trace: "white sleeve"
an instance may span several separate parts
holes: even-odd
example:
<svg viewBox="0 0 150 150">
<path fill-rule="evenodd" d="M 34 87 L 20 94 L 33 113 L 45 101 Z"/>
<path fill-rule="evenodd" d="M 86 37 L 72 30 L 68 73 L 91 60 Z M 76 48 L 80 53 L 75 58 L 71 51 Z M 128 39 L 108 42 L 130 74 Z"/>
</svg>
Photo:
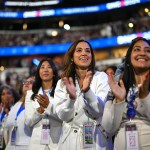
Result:
<svg viewBox="0 0 150 150">
<path fill-rule="evenodd" d="M 101 122 L 103 127 L 106 131 L 108 133 L 112 135 L 116 133 L 115 132 L 119 129 L 122 119 L 124 111 L 126 107 L 126 103 L 125 101 L 118 103 L 113 103 L 113 101 L 107 101 L 105 105 L 103 116 L 102 118 L 102 122 Z"/>
<path fill-rule="evenodd" d="M 147 117 L 150 119 L 150 93 L 147 95 L 148 96 L 143 99 L 140 99 L 143 104 L 143 106 L 144 106 Z"/>
<path fill-rule="evenodd" d="M 55 90 L 54 99 L 58 102 L 56 106 L 56 112 L 59 118 L 64 121 L 68 122 L 69 121 L 73 118 L 74 114 L 74 106 L 75 100 L 71 100 L 65 88 L 62 84 L 61 80 L 60 79 L 57 83 L 56 89 Z"/>
<path fill-rule="evenodd" d="M 102 118 L 103 113 L 105 100 L 107 96 L 107 94 L 110 88 L 109 88 L 107 75 L 103 72 L 97 72 L 93 77 L 92 83 L 90 87 L 90 90 L 85 93 L 84 96 L 85 100 L 86 100 L 88 105 L 87 106 L 86 108 L 91 115 L 95 118 L 99 118 L 101 116 Z"/>
<path fill-rule="evenodd" d="M 37 101 L 33 101 L 31 98 L 31 95 L 34 93 L 30 90 L 28 91 L 27 92 L 25 100 L 25 124 L 28 126 L 32 127 L 42 119 L 43 115 L 43 114 L 38 113 L 36 109 L 39 107 L 38 104 L 38 102 Z"/>
</svg>

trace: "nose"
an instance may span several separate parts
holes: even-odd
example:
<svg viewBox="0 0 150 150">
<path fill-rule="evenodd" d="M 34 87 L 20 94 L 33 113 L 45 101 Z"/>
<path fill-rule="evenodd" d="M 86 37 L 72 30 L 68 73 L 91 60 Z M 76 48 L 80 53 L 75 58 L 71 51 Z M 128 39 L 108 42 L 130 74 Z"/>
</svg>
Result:
<svg viewBox="0 0 150 150">
<path fill-rule="evenodd" d="M 140 54 L 142 55 L 146 55 L 147 53 L 147 51 L 145 50 L 141 50 Z"/>
<path fill-rule="evenodd" d="M 85 49 L 82 51 L 82 55 L 86 55 L 86 53 L 87 53 Z"/>
<path fill-rule="evenodd" d="M 45 66 L 44 71 L 48 71 L 48 67 L 46 67 Z"/>
</svg>

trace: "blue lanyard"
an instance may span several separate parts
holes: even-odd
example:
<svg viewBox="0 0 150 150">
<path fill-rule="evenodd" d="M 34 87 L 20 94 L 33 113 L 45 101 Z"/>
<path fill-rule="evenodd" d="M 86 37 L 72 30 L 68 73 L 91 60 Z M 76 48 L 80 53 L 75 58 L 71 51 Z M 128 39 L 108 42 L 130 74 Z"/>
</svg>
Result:
<svg viewBox="0 0 150 150">
<path fill-rule="evenodd" d="M 4 118 L 5 114 L 4 110 L 1 114 L 0 121 L 2 122 Z"/>
<path fill-rule="evenodd" d="M 129 91 L 130 92 L 129 99 L 129 100 L 127 104 L 127 116 L 129 119 L 133 119 L 136 115 L 136 109 L 134 103 L 136 96 L 136 95 L 133 89 L 131 87 Z"/>
<path fill-rule="evenodd" d="M 22 103 L 16 115 L 15 121 L 16 119 L 17 121 L 17 119 L 19 115 L 25 108 L 23 107 L 23 103 Z"/>
<path fill-rule="evenodd" d="M 48 93 L 50 97 L 50 95 L 52 90 L 52 88 L 51 88 Z M 43 96 L 45 92 L 44 91 L 43 86 L 42 88 Z"/>
</svg>

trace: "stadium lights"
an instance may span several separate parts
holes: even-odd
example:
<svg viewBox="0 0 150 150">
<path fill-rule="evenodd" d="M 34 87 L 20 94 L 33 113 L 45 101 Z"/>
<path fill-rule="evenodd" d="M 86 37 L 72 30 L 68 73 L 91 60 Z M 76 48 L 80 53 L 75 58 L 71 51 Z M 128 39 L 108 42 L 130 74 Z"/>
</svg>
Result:
<svg viewBox="0 0 150 150">
<path fill-rule="evenodd" d="M 25 11 L 15 12 L 10 12 L 0 11 L 0 18 L 23 18 L 21 19 L 28 18 L 47 17 L 54 16 L 62 16 L 78 14 L 82 14 L 93 13 L 106 11 L 119 8 L 125 7 L 142 3 L 146 3 L 150 2 L 150 0 L 121 0 L 119 1 L 108 3 L 92 6 L 78 7 L 60 8 L 44 10 Z M 18 1 L 17 3 L 19 3 Z"/>
<path fill-rule="evenodd" d="M 25 2 L 13 1 L 6 1 L 4 4 L 5 8 L 7 6 L 14 6 L 29 7 L 33 7 L 42 6 L 55 5 L 59 3 L 59 0 L 49 0 L 51 1 L 46 1 L 32 2 L 27 2 L 23 1 Z"/>
</svg>

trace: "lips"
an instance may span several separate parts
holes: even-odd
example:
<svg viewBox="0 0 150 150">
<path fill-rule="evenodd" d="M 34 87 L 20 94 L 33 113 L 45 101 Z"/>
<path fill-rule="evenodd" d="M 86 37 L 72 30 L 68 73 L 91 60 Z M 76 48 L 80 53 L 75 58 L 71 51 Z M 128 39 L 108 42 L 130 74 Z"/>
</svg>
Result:
<svg viewBox="0 0 150 150">
<path fill-rule="evenodd" d="M 43 76 L 49 76 L 49 74 L 43 74 Z"/>
</svg>

